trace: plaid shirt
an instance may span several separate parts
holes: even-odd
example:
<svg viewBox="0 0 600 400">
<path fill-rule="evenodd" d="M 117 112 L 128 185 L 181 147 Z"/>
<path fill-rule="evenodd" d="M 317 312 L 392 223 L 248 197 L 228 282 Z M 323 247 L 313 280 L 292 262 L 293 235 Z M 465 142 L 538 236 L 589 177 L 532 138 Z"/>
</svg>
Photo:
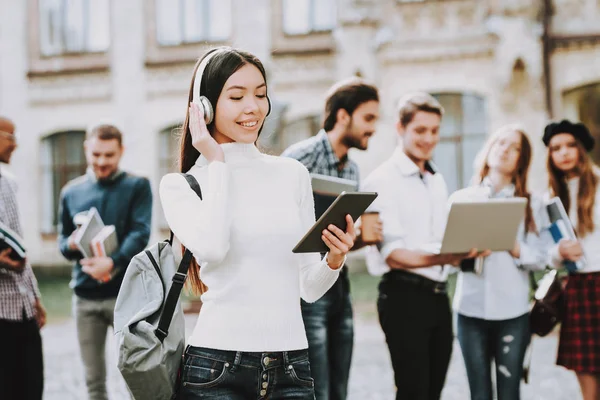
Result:
<svg viewBox="0 0 600 400">
<path fill-rule="evenodd" d="M 25 268 L 22 272 L 17 272 L 11 269 L 0 266 L 0 319 L 18 321 L 25 319 L 31 319 L 35 317 L 35 305 L 36 299 L 40 297 L 38 286 L 31 267 L 28 262 Z M 0 220 L 19 235 L 21 236 L 22 232 L 19 220 L 16 197 L 17 186 L 15 181 L 5 174 L 0 174 Z"/>
<path fill-rule="evenodd" d="M 326 132 L 322 129 L 317 135 L 302 141 L 291 146 L 282 153 L 282 156 L 294 158 L 304 164 L 310 173 L 313 173 L 353 180 L 359 183 L 359 169 L 356 163 L 349 159 L 347 155 L 340 160 L 335 154 L 330 143 Z"/>
</svg>

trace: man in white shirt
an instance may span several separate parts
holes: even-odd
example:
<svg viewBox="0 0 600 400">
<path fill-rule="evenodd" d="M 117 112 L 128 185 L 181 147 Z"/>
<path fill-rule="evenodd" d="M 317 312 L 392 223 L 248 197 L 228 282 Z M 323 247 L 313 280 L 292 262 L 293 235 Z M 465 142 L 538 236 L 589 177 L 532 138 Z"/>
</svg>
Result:
<svg viewBox="0 0 600 400">
<path fill-rule="evenodd" d="M 478 255 L 475 249 L 468 254 L 439 254 L 447 216 L 447 188 L 444 179 L 431 162 L 434 150 L 439 140 L 439 132 L 443 109 L 436 99 L 425 93 L 415 93 L 402 98 L 399 103 L 397 129 L 401 143 L 391 157 L 373 172 L 364 182 L 363 191 L 377 191 L 379 195 L 370 209 L 379 212 L 383 225 L 383 240 L 378 250 L 371 248 L 367 259 L 370 271 L 377 270 L 379 274 L 384 273 L 379 287 L 378 310 L 380 323 L 385 334 L 394 370 L 397 393 L 396 399 L 425 400 L 439 399 L 444 383 L 451 354 L 453 338 L 449 302 L 446 292 L 447 264 L 458 264 L 461 260 Z"/>
</svg>

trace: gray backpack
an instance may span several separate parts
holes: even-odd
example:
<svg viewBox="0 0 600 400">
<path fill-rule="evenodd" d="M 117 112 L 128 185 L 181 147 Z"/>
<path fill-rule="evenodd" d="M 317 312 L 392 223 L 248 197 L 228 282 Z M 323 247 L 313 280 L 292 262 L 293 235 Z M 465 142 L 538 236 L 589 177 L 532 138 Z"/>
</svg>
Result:
<svg viewBox="0 0 600 400">
<path fill-rule="evenodd" d="M 192 257 L 191 251 L 186 250 L 177 269 L 172 247 L 173 232 L 169 239 L 156 244 L 135 256 L 128 266 L 116 302 L 114 314 L 114 327 L 118 350 L 118 368 L 124 379 L 133 398 L 137 400 L 167 400 L 175 397 L 178 381 L 178 376 L 185 345 L 185 320 L 179 298 Z M 191 187 L 202 200 L 200 186 L 192 175 L 183 174 Z"/>
</svg>

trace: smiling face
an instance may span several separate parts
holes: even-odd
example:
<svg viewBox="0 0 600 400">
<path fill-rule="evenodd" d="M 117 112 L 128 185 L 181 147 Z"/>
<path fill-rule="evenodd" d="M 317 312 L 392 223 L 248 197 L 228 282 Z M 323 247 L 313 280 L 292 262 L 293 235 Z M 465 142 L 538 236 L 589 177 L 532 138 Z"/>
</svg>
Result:
<svg viewBox="0 0 600 400">
<path fill-rule="evenodd" d="M 117 139 L 103 140 L 98 137 L 93 137 L 86 140 L 84 144 L 85 153 L 88 165 L 91 167 L 97 179 L 102 180 L 109 178 L 114 173 L 118 170 L 120 160 L 123 154 L 123 148 Z"/>
<path fill-rule="evenodd" d="M 265 80 L 259 69 L 251 64 L 245 64 L 228 78 L 218 99 L 215 112 L 215 128 L 213 134 L 214 139 L 219 143 L 227 143 L 236 142 L 249 144 L 256 142 L 261 127 L 268 112 L 269 106 L 267 98 L 267 89 Z"/>
<path fill-rule="evenodd" d="M 375 132 L 376 124 L 379 117 L 379 102 L 372 100 L 359 105 L 353 113 L 347 124 L 345 133 L 342 139 L 345 145 L 349 148 L 357 148 L 361 150 L 367 150 L 368 146 L 368 141 Z"/>
<path fill-rule="evenodd" d="M 405 126 L 399 121 L 397 125 L 397 129 L 401 137 L 404 151 L 408 157 L 412 159 L 417 164 L 423 163 L 432 159 L 435 148 L 440 139 L 439 132 L 441 121 L 441 116 L 433 112 L 417 111 L 411 121 Z"/>
</svg>

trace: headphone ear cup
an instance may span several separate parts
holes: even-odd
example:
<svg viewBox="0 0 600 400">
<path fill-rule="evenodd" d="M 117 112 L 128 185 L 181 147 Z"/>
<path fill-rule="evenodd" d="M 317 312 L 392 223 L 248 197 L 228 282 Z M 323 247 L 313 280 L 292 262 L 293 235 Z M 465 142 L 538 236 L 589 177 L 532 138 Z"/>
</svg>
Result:
<svg viewBox="0 0 600 400">
<path fill-rule="evenodd" d="M 212 105 L 208 99 L 208 98 L 204 96 L 200 96 L 199 101 L 199 103 L 203 111 L 204 119 L 206 125 L 208 125 L 213 121 L 214 117 L 214 111 Z"/>
<path fill-rule="evenodd" d="M 271 112 L 272 107 L 271 102 L 269 97 L 267 96 L 268 105 L 269 105 L 268 111 L 266 115 L 267 116 L 269 116 Z"/>
</svg>

